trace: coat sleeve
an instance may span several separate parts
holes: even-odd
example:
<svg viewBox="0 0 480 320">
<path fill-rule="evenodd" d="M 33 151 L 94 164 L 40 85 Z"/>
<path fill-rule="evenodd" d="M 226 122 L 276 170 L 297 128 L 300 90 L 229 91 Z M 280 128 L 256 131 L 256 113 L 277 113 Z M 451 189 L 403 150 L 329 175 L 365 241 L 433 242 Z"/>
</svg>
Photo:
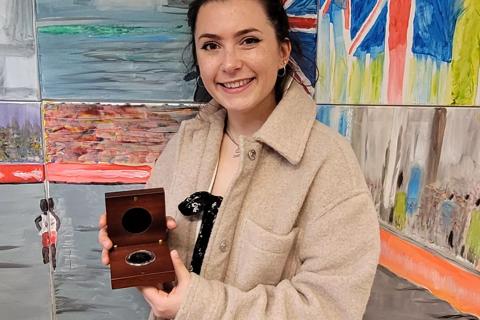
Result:
<svg viewBox="0 0 480 320">
<path fill-rule="evenodd" d="M 297 241 L 298 267 L 293 277 L 282 281 L 275 286 L 267 285 L 259 285 L 248 291 L 243 291 L 218 281 L 207 280 L 192 273 L 192 281 L 186 297 L 175 319 L 179 320 L 220 319 L 334 319 L 350 320 L 362 319 L 369 296 L 378 261 L 379 249 L 379 227 L 376 213 L 368 189 L 362 186 L 343 195 L 323 208 L 319 208 L 317 196 L 323 187 L 321 183 L 314 183 L 304 204 L 305 219 Z"/>
<path fill-rule="evenodd" d="M 169 186 L 172 181 L 173 177 L 174 168 L 176 160 L 176 155 L 179 137 L 178 131 L 168 142 L 164 149 L 160 155 L 157 159 L 154 164 L 149 178 L 146 184 L 146 188 L 165 187 Z"/>
</svg>

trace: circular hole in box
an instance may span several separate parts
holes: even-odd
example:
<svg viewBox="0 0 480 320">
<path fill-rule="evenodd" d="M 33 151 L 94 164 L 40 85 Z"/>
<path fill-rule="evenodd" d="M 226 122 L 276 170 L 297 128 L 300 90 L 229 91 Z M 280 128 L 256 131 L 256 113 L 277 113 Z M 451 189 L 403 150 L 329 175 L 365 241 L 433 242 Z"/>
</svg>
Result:
<svg viewBox="0 0 480 320">
<path fill-rule="evenodd" d="M 125 259 L 127 264 L 135 266 L 142 266 L 147 265 L 155 261 L 156 256 L 153 252 L 146 250 L 138 250 L 129 254 Z"/>
<path fill-rule="evenodd" d="M 150 213 L 146 210 L 142 208 L 132 208 L 125 212 L 122 218 L 122 224 L 125 230 L 131 233 L 140 233 L 146 231 L 150 227 L 152 220 Z"/>
</svg>

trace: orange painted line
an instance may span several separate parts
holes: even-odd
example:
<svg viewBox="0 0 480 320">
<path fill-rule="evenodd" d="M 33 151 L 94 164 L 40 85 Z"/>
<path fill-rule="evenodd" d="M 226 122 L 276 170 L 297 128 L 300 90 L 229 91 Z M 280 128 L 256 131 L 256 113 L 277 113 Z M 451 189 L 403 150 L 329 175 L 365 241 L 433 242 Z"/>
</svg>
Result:
<svg viewBox="0 0 480 320">
<path fill-rule="evenodd" d="M 391 232 L 382 228 L 380 233 L 381 237 L 381 247 L 380 264 L 395 273 L 395 274 L 408 280 L 431 291 L 433 295 L 448 302 L 457 309 L 462 312 L 469 313 L 480 317 L 480 275 L 469 271 L 408 241 L 402 239 Z"/>
<path fill-rule="evenodd" d="M 145 183 L 148 179 L 150 175 L 151 167 L 147 165 L 131 166 L 127 165 L 105 164 L 83 164 L 61 163 L 48 163 L 46 166 L 46 180 L 53 182 L 76 183 L 100 183 L 104 184 L 123 183 Z"/>
<path fill-rule="evenodd" d="M 344 19 L 345 21 L 344 26 L 346 30 L 350 30 L 350 24 L 351 6 L 351 0 L 347 0 L 346 2 L 346 6 L 344 12 Z"/>
<path fill-rule="evenodd" d="M 325 16 L 328 11 L 329 11 L 331 3 L 331 0 L 326 0 L 326 3 L 325 1 L 323 9 L 321 9 L 322 13 L 322 16 Z"/>
<path fill-rule="evenodd" d="M 0 184 L 6 184 L 29 183 L 39 183 L 44 181 L 44 168 L 43 164 L 0 164 Z"/>
</svg>

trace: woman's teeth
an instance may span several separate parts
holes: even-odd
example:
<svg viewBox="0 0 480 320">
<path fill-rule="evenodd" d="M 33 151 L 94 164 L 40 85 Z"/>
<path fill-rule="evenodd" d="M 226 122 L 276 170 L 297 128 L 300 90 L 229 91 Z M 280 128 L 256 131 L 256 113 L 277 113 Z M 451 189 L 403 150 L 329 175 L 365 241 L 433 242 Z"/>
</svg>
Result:
<svg viewBox="0 0 480 320">
<path fill-rule="evenodd" d="M 223 83 L 223 86 L 227 87 L 225 88 L 233 89 L 241 87 L 249 83 L 252 79 L 246 79 L 244 80 L 243 80 L 232 82 Z"/>
</svg>

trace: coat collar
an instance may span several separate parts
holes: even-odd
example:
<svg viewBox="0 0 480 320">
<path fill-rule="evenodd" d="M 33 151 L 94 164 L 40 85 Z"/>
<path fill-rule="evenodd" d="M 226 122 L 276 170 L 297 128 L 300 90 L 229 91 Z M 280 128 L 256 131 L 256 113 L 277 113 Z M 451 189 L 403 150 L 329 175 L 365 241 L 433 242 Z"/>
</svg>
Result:
<svg viewBox="0 0 480 320">
<path fill-rule="evenodd" d="M 293 165 L 298 164 L 303 156 L 308 139 L 315 120 L 316 110 L 314 102 L 301 85 L 292 79 L 288 79 L 282 99 L 262 126 L 252 137 L 253 139 L 269 146 Z M 213 124 L 219 125 L 223 125 L 226 114 L 226 110 L 213 100 L 206 105 L 202 107 L 198 117 Z"/>
<path fill-rule="evenodd" d="M 316 110 L 315 104 L 311 98 L 305 91 L 302 85 L 290 79 L 282 99 L 262 126 L 253 136 L 253 138 L 268 145 L 276 151 L 293 165 L 298 164 L 303 156 L 308 139 L 315 120 Z"/>
</svg>

